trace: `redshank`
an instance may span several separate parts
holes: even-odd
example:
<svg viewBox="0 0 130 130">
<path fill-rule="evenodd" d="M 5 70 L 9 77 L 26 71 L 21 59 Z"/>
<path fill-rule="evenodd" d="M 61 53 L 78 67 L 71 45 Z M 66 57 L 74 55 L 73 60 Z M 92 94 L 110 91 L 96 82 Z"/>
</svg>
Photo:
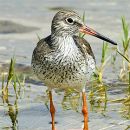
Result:
<svg viewBox="0 0 130 130">
<path fill-rule="evenodd" d="M 82 92 L 82 99 L 83 101 L 82 112 L 84 116 L 84 126 L 83 130 L 88 130 L 88 110 L 87 106 L 85 89 L 87 81 L 90 80 L 90 75 L 94 72 L 95 68 L 95 58 L 91 48 L 89 44 L 85 39 L 78 36 L 79 32 L 83 32 L 82 33 L 91 35 L 115 45 L 117 45 L 117 43 L 104 36 L 90 28 L 85 25 L 80 17 L 76 12 L 68 10 L 60 10 L 54 17 L 52 21 L 51 30 L 51 35 L 47 36 L 47 37 L 40 40 L 37 45 L 33 52 L 32 59 L 32 67 L 34 72 L 37 76 L 49 89 L 50 107 L 50 111 L 52 119 L 52 130 L 56 130 L 55 127 L 55 108 L 53 102 L 52 93 L 52 89 L 55 88 L 63 88 L 61 89 L 72 88 L 76 89 L 80 92 Z"/>
</svg>

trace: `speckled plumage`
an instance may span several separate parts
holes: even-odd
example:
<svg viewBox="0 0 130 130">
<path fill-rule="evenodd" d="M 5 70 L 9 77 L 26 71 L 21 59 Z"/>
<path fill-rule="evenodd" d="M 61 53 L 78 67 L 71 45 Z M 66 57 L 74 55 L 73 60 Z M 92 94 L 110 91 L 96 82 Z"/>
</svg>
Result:
<svg viewBox="0 0 130 130">
<path fill-rule="evenodd" d="M 74 18 L 82 23 L 80 17 L 74 12 L 68 13 L 68 11 L 61 11 L 57 13 L 53 19 L 52 24 L 52 31 L 51 35 L 45 38 L 40 40 L 34 50 L 32 58 L 32 67 L 34 72 L 40 80 L 44 82 L 47 87 L 52 88 L 71 88 L 71 87 L 79 90 L 83 90 L 81 89 L 86 86 L 87 80 L 89 80 L 90 76 L 93 72 L 95 68 L 95 59 L 91 48 L 89 44 L 84 38 L 80 38 L 80 37 L 75 35 L 78 33 L 78 26 L 80 26 L 81 25 L 76 25 L 71 27 L 67 25 L 66 24 L 64 20 L 67 17 L 74 17 Z M 60 17 L 62 13 L 63 17 Z M 67 13 L 70 15 L 68 16 Z"/>
<path fill-rule="evenodd" d="M 57 88 L 65 88 L 63 89 L 70 88 L 77 89 L 78 91 L 82 91 L 82 99 L 83 103 L 82 112 L 84 116 L 84 125 L 83 130 L 89 130 L 88 123 L 88 111 L 86 99 L 85 88 L 87 82 L 90 78 L 91 75 L 95 69 L 95 58 L 91 48 L 89 44 L 85 39 L 78 36 L 80 32 L 91 35 L 111 43 L 115 45 L 117 45 L 117 43 L 99 33 L 85 25 L 82 21 L 78 14 L 73 11 L 67 10 L 61 10 L 55 15 L 52 21 L 51 29 L 51 33 L 52 34 L 47 37 L 40 40 L 37 45 L 33 52 L 32 59 L 32 67 L 34 72 L 41 81 L 43 81 L 46 86 L 49 87 L 50 110 L 50 112 L 52 120 L 52 130 L 56 130 L 55 125 L 55 109 L 52 96 L 52 90 L 50 89 Z"/>
</svg>

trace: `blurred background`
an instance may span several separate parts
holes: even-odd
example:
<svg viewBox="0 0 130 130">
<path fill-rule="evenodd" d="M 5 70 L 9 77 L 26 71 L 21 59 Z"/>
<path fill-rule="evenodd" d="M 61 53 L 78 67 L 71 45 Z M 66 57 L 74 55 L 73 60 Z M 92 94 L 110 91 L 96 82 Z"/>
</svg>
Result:
<svg viewBox="0 0 130 130">
<path fill-rule="evenodd" d="M 84 11 L 85 13 L 85 23 L 90 27 L 110 38 L 117 42 L 120 50 L 123 50 L 122 43 L 123 35 L 122 22 L 121 17 L 125 17 L 127 24 L 130 24 L 130 0 L 58 0 L 0 0 L 0 62 L 1 84 L 5 83 L 6 84 L 10 62 L 11 57 L 15 57 L 15 69 L 18 74 L 24 83 L 22 84 L 22 88 L 18 87 L 19 95 L 15 98 L 16 90 L 14 93 L 14 89 L 10 87 L 10 94 L 8 100 L 1 98 L 0 101 L 0 130 L 7 130 L 11 129 L 16 130 L 29 130 L 33 129 L 38 130 L 49 130 L 50 126 L 49 122 L 50 120 L 48 108 L 48 101 L 46 89 L 41 82 L 36 79 L 33 75 L 30 68 L 31 58 L 33 50 L 40 38 L 44 38 L 50 34 L 51 22 L 53 17 L 58 10 L 63 9 L 68 9 L 76 11 L 82 18 Z M 119 77 L 121 71 L 122 61 L 122 57 L 118 54 L 116 52 L 110 51 L 110 48 L 114 50 L 110 44 L 108 51 L 109 52 L 108 57 L 112 54 L 114 54 L 107 65 L 103 66 L 103 81 L 100 81 L 101 87 L 96 88 L 96 97 L 92 97 L 93 92 L 90 87 L 87 91 L 89 98 L 90 121 L 89 122 L 91 130 L 127 130 L 130 128 L 130 124 L 129 120 L 130 116 L 130 107 L 128 103 L 125 109 L 123 103 L 128 95 L 128 79 L 124 81 L 120 80 Z M 66 130 L 74 128 L 81 128 L 82 124 L 82 115 L 80 111 L 81 107 L 81 100 L 79 95 L 75 94 L 68 93 L 63 96 L 62 90 L 54 92 L 54 98 L 58 111 L 56 115 L 57 123 L 58 121 L 57 127 L 61 130 Z M 92 47 L 93 51 L 94 51 L 98 67 L 102 68 L 101 60 L 102 56 L 103 41 L 93 37 L 89 36 L 85 36 L 85 37 Z M 108 86 L 107 96 L 109 100 L 106 101 L 116 100 L 118 101 L 113 103 L 109 101 L 107 106 L 105 100 L 104 102 L 104 97 L 106 90 L 104 87 Z M 112 59 L 114 66 L 110 64 Z M 14 79 L 13 82 L 10 86 L 14 86 Z M 103 86 L 104 92 L 100 91 Z M 5 82 L 4 82 L 3 77 L 5 77 Z M 0 91 L 1 95 L 3 90 Z"/>
<path fill-rule="evenodd" d="M 74 10 L 82 16 L 84 11 L 85 11 L 86 20 L 86 24 L 91 27 L 114 40 L 120 43 L 121 39 L 120 37 L 121 35 L 121 16 L 125 16 L 128 22 L 129 22 L 130 16 L 129 14 L 130 10 L 130 4 L 129 0 L 124 0 L 126 1 L 120 0 L 108 0 L 110 1 L 104 0 L 80 0 L 82 1 L 76 0 L 36 0 L 10 0 L 0 0 L 0 56 L 0 61 L 3 62 L 8 62 L 14 53 L 17 57 L 17 62 L 24 64 L 30 64 L 32 51 L 36 44 L 38 40 L 37 37 L 37 33 L 41 38 L 45 37 L 50 34 L 50 31 L 51 21 L 55 13 L 60 9 L 65 8 Z M 96 57 L 100 52 L 100 46 L 102 46 L 102 44 L 98 44 L 96 43 L 101 43 L 103 42 L 99 40 L 90 36 L 87 36 L 88 40 L 91 44 L 92 46 L 94 51 L 99 50 L 99 52 L 96 52 Z M 21 57 L 26 57 L 26 60 L 25 58 Z M 99 47 L 98 49 L 96 48 Z"/>
</svg>

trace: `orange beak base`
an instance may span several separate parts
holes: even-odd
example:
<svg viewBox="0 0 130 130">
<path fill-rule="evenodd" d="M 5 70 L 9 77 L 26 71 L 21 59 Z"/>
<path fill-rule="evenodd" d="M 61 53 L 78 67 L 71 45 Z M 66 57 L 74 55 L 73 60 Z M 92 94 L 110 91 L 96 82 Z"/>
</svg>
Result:
<svg viewBox="0 0 130 130">
<path fill-rule="evenodd" d="M 117 43 L 110 39 L 104 36 L 92 29 L 86 26 L 84 26 L 80 28 L 79 31 L 85 34 L 88 34 L 103 40 L 110 43 L 114 45 L 117 45 Z"/>
</svg>

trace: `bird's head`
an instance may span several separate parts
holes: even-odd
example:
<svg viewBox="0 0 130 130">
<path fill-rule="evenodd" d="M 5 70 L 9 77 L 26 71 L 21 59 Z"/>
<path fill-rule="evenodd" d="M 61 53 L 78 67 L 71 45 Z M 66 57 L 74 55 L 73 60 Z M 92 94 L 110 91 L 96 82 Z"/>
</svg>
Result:
<svg viewBox="0 0 130 130">
<path fill-rule="evenodd" d="M 56 36 L 69 36 L 67 35 L 71 36 L 75 35 L 80 32 L 84 33 L 85 34 L 91 35 L 108 42 L 112 44 L 117 45 L 117 43 L 108 38 L 104 36 L 92 29 L 86 26 L 83 22 L 81 18 L 76 12 L 68 10 L 60 10 L 54 17 L 52 21 L 51 32 Z"/>
<path fill-rule="evenodd" d="M 66 10 L 62 10 L 57 13 L 56 14 L 53 19 L 52 21 L 52 25 L 51 29 L 52 33 L 56 33 L 55 34 L 60 36 L 64 35 L 62 36 L 68 35 L 72 35 L 72 36 L 78 33 L 79 32 L 79 28 L 82 24 L 83 26 L 83 23 L 81 19 L 77 13 L 73 11 Z"/>
</svg>

